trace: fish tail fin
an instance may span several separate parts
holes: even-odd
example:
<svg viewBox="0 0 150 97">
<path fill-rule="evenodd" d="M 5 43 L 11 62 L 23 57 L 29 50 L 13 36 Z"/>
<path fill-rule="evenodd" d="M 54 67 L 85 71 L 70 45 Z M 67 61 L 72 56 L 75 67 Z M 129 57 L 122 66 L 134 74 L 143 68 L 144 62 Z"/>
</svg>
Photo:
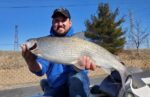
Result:
<svg viewBox="0 0 150 97">
<path fill-rule="evenodd" d="M 128 79 L 131 75 L 131 74 L 125 66 L 124 66 L 123 70 L 120 71 L 120 74 L 122 82 L 122 87 L 124 91 L 125 89 L 126 83 Z"/>
</svg>

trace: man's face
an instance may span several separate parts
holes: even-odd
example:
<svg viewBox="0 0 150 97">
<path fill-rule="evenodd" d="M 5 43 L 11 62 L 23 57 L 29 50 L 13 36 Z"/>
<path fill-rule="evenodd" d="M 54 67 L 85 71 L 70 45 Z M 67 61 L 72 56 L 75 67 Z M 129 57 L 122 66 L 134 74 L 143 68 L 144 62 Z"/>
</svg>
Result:
<svg viewBox="0 0 150 97">
<path fill-rule="evenodd" d="M 68 18 L 66 18 L 62 16 L 58 16 L 54 18 L 53 17 L 52 25 L 53 29 L 56 33 L 58 35 L 62 36 L 66 34 L 66 33 L 72 25 L 72 23 L 70 19 Z"/>
</svg>

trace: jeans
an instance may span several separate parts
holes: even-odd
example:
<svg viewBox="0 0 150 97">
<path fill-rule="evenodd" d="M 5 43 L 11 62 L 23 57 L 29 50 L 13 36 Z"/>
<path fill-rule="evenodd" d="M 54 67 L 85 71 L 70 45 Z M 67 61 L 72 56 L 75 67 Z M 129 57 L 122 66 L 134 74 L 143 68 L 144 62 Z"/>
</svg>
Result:
<svg viewBox="0 0 150 97">
<path fill-rule="evenodd" d="M 86 73 L 85 75 L 85 73 L 81 71 L 81 72 L 76 73 L 74 74 L 70 74 L 68 80 L 65 84 L 57 88 L 53 88 L 48 85 L 48 81 L 45 79 L 41 80 L 41 87 L 44 92 L 44 96 L 53 97 L 88 97 L 90 91 L 89 86 L 90 82 L 89 84 L 89 79 L 87 75 Z"/>
</svg>

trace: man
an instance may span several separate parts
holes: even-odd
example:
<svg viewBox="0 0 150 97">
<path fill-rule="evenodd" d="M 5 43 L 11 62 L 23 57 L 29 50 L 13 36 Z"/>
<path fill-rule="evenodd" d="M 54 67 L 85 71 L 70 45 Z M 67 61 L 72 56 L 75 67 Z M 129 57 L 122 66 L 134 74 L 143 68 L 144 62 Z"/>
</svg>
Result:
<svg viewBox="0 0 150 97">
<path fill-rule="evenodd" d="M 47 79 L 45 79 L 41 80 L 41 85 L 42 89 L 44 92 L 44 96 L 61 97 L 87 97 L 89 93 L 89 81 L 86 70 L 82 70 L 78 68 L 71 65 L 70 66 L 61 64 L 59 64 L 47 61 L 46 60 L 41 58 L 34 55 L 28 50 L 26 45 L 22 45 L 22 54 L 28 66 L 30 71 L 39 76 L 41 76 L 45 74 L 47 75 Z M 69 37 L 75 34 L 73 31 L 72 27 L 72 23 L 70 14 L 68 10 L 64 8 L 58 8 L 53 12 L 52 19 L 52 26 L 50 32 L 50 37 L 55 37 L 53 36 L 62 37 Z M 93 70 L 97 67 L 96 66 L 88 56 L 82 56 L 78 61 L 81 67 L 89 70 Z"/>
</svg>

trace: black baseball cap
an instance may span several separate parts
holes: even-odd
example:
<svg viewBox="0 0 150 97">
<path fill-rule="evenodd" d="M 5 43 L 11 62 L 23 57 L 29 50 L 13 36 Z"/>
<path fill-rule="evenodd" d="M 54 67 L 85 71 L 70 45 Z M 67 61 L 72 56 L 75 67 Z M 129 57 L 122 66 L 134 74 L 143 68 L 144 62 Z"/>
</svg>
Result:
<svg viewBox="0 0 150 97">
<path fill-rule="evenodd" d="M 52 18 L 55 18 L 57 16 L 62 15 L 66 17 L 67 18 L 71 19 L 71 17 L 69 11 L 65 8 L 57 8 L 59 9 L 55 9 L 53 13 Z"/>
</svg>

